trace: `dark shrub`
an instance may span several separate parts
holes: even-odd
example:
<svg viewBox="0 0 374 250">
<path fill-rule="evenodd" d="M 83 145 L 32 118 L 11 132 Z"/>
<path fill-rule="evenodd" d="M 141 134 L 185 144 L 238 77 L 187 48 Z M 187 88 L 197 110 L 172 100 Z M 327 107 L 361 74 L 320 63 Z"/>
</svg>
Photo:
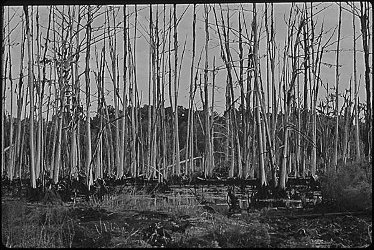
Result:
<svg viewBox="0 0 374 250">
<path fill-rule="evenodd" d="M 367 209 L 372 207 L 372 171 L 371 162 L 367 161 L 357 162 L 349 163 L 343 166 L 338 167 L 336 172 L 332 169 L 328 170 L 326 175 L 321 178 L 321 186 L 323 199 L 326 201 L 332 201 L 334 205 L 335 205 L 342 210 L 360 210 Z"/>
</svg>

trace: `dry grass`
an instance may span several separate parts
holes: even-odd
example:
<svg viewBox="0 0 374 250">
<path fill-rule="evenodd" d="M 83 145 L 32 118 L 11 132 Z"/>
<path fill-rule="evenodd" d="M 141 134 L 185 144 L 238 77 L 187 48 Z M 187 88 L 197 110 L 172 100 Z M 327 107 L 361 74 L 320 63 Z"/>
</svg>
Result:
<svg viewBox="0 0 374 250">
<path fill-rule="evenodd" d="M 74 225 L 72 220 L 67 215 L 67 209 L 61 206 L 55 207 L 50 206 L 46 207 L 27 206 L 26 202 L 18 201 L 10 201 L 2 205 L 2 241 L 5 246 L 14 248 L 15 247 L 39 248 L 54 247 L 71 247 L 74 233 Z"/>
</svg>

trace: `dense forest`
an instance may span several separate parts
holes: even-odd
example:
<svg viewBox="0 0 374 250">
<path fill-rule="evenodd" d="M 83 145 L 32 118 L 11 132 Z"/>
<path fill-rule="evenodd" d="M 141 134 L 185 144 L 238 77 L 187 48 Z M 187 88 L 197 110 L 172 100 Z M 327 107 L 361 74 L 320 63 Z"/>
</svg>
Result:
<svg viewBox="0 0 374 250">
<path fill-rule="evenodd" d="M 270 185 L 284 189 L 288 177 L 316 176 L 372 157 L 372 45 L 373 41 L 371 7 L 366 1 L 324 4 L 318 3 L 289 4 L 281 19 L 276 14 L 281 5 L 271 3 L 259 4 L 128 5 L 120 6 L 7 6 L 2 8 L 2 150 L 1 173 L 3 179 L 29 178 L 32 187 L 36 187 L 38 179 L 48 176 L 56 183 L 64 176 L 75 178 L 81 173 L 90 187 L 97 178 L 113 176 L 118 179 L 130 176 L 140 176 L 161 181 L 177 176 L 191 176 L 196 174 L 205 178 L 219 178 L 259 179 L 262 185 Z M 336 21 L 333 26 L 325 24 L 323 16 L 328 9 L 337 9 Z M 349 61 L 341 61 L 345 52 L 341 47 L 343 42 L 350 44 Z M 348 78 L 341 79 L 342 64 L 352 65 Z M 342 27 L 342 15 L 349 20 L 350 28 Z M 325 80 L 325 68 L 333 71 L 332 78 Z M 186 100 L 182 106 L 179 96 L 185 90 Z M 284 30 L 276 31 L 280 21 L 285 23 Z"/>
</svg>

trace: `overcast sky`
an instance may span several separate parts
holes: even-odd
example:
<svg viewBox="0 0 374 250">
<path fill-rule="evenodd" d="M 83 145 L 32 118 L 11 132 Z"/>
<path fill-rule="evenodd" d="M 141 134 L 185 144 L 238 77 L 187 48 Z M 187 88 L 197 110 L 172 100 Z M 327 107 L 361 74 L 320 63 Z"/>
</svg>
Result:
<svg viewBox="0 0 374 250">
<path fill-rule="evenodd" d="M 180 63 L 184 44 L 185 48 L 181 71 L 178 104 L 187 107 L 192 53 L 192 31 L 193 5 L 177 5 L 177 14 L 179 18 L 184 12 L 178 25 L 178 59 Z M 141 105 L 148 103 L 148 68 L 149 48 L 147 35 L 149 24 L 149 5 L 138 5 L 138 13 L 136 49 L 137 79 L 141 101 Z M 341 50 L 340 57 L 340 81 L 339 92 L 343 94 L 345 89 L 349 87 L 350 78 L 353 77 L 353 40 L 352 15 L 343 9 L 342 16 Z M 5 7 L 5 21 L 7 25 L 8 9 L 11 16 L 15 15 L 10 24 L 10 28 L 16 27 L 11 35 L 11 43 L 15 44 L 11 47 L 12 61 L 12 74 L 15 79 L 19 75 L 21 30 L 20 17 L 23 11 L 21 7 Z M 331 31 L 322 38 L 323 43 L 327 40 L 334 28 L 338 26 L 339 6 L 335 3 L 314 3 L 313 13 L 323 9 L 314 20 L 317 24 L 316 34 L 318 35 L 323 21 L 325 31 Z M 287 32 L 287 26 L 284 19 L 288 19 L 291 4 L 286 3 L 275 3 L 274 7 L 276 39 L 277 46 L 282 55 Z M 216 66 L 224 66 L 220 54 L 219 40 L 216 31 L 213 9 L 209 15 L 210 28 L 209 59 L 209 68 L 211 68 L 214 56 Z M 260 39 L 260 58 L 262 78 L 264 85 L 265 96 L 267 96 L 266 71 L 266 59 L 265 54 L 266 42 L 264 22 L 264 4 L 257 4 L 258 18 L 257 22 L 262 24 Z M 225 107 L 225 98 L 226 70 L 222 68 L 216 76 L 215 103 L 215 109 L 221 114 Z M 197 5 L 196 44 L 196 55 L 195 66 L 205 42 L 204 17 L 204 5 Z M 357 56 L 358 76 L 360 83 L 359 96 L 361 102 L 366 100 L 364 84 L 364 74 L 362 41 L 360 37 L 356 42 L 358 52 Z M 123 38 L 122 23 L 117 36 L 117 51 L 119 55 L 120 81 L 120 90 L 122 93 L 123 57 Z M 330 88 L 335 85 L 335 67 L 321 66 L 321 78 L 324 84 L 328 83 Z M 230 4 L 230 25 L 233 29 L 238 30 L 238 13 L 241 8 L 240 4 Z M 40 6 L 39 11 L 42 37 L 45 38 L 49 9 L 45 6 Z M 336 57 L 335 50 L 337 44 L 333 44 L 323 56 L 323 62 L 330 64 L 335 64 Z M 252 4 L 246 4 L 241 5 L 245 10 L 245 23 L 242 19 L 242 25 L 246 24 L 249 32 L 252 19 Z M 92 71 L 96 71 L 95 48 L 100 52 L 103 45 L 101 41 L 92 47 L 90 66 Z M 106 99 L 108 104 L 112 105 L 113 99 L 112 91 L 113 85 L 107 73 L 106 84 L 108 94 Z M 238 44 L 234 33 L 230 33 L 233 61 L 237 59 Z M 134 18 L 133 11 L 135 6 L 129 6 L 128 13 L 133 13 L 130 17 L 130 37 L 133 38 Z M 123 21 L 123 10 L 121 6 L 116 6 L 117 10 L 116 24 Z M 6 103 L 6 110 L 10 112 L 10 102 L 9 98 L 10 82 L 7 80 Z M 102 26 L 104 21 L 104 14 L 96 18 L 93 24 L 93 28 Z M 163 22 L 163 5 L 159 5 L 160 26 L 162 30 Z M 319 93 L 319 98 L 324 100 L 327 91 L 321 86 Z M 196 93 L 196 107 L 201 108 L 200 94 Z M 360 35 L 360 22 L 356 17 L 356 34 Z M 95 105 L 97 97 L 91 97 L 93 106 L 92 111 L 94 116 L 96 110 Z M 170 5 L 166 5 L 166 21 L 168 26 Z M 216 11 L 219 19 L 220 10 L 218 5 L 211 5 Z M 200 67 L 204 66 L 205 58 L 203 52 L 201 60 Z M 92 93 L 96 93 L 96 84 L 91 83 Z M 244 57 L 247 58 L 248 47 L 244 46 Z M 166 106 L 169 106 L 169 95 L 167 91 L 166 96 Z M 222 4 L 225 16 L 228 4 Z M 82 88 L 84 88 L 84 75 L 81 79 Z M 24 62 L 24 73 L 27 74 L 27 68 Z M 331 41 L 335 41 L 337 37 L 336 32 Z M 16 102 L 14 97 L 14 103 L 13 113 L 14 115 Z M 92 35 L 96 36 L 103 32 L 99 31 Z M 156 6 L 153 6 L 153 13 L 156 14 Z M 239 87 L 236 87 L 236 96 L 238 96 Z M 370 27 L 372 27 L 372 16 L 370 16 Z M 79 70 L 83 72 L 84 68 L 82 64 Z M 94 74 L 91 73 L 92 82 L 94 82 Z M 84 54 L 82 54 L 80 60 L 84 61 Z M 347 4 L 343 3 L 344 8 L 348 8 Z M 304 4 L 297 4 L 301 9 Z M 44 93 L 49 94 L 47 87 Z M 168 81 L 164 90 L 168 89 Z M 36 11 L 36 7 L 34 7 L 34 18 Z M 211 84 L 211 74 L 208 80 Z M 66 13 L 69 6 L 65 6 Z M 82 25 L 86 22 L 84 18 Z M 343 99 L 339 98 L 341 104 Z M 210 86 L 209 91 L 213 90 Z M 85 35 L 82 33 L 81 38 Z"/>
</svg>

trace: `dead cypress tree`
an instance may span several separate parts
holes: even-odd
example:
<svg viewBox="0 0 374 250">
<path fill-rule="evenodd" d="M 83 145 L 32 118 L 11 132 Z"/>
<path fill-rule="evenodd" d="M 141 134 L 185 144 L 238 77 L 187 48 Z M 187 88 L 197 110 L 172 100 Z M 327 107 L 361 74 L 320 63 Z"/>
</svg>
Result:
<svg viewBox="0 0 374 250">
<path fill-rule="evenodd" d="M 175 153 L 176 169 L 176 173 L 178 176 L 181 174 L 180 163 L 179 140 L 179 136 L 178 115 L 178 85 L 177 81 L 178 53 L 178 37 L 177 30 L 178 26 L 177 25 L 176 8 L 177 8 L 175 3 L 174 6 L 173 12 L 174 26 L 174 77 L 174 96 L 175 114 L 175 118 L 174 122 L 175 122 L 174 128 L 175 138 Z"/>
<path fill-rule="evenodd" d="M 289 118 L 291 111 L 291 105 L 294 98 L 294 90 L 297 76 L 298 72 L 298 60 L 297 49 L 299 45 L 299 38 L 303 27 L 305 23 L 302 18 L 297 29 L 296 40 L 294 45 L 292 49 L 293 49 L 291 78 L 290 82 L 288 86 L 284 86 L 285 94 L 285 109 L 284 134 L 283 138 L 284 142 L 281 159 L 280 173 L 279 182 L 279 188 L 283 190 L 285 189 L 286 180 L 287 176 L 286 166 L 287 160 L 287 153 L 289 149 Z M 295 24 L 296 20 L 291 27 L 291 34 Z M 290 20 L 292 13 L 292 8 L 290 14 Z M 291 44 L 288 42 L 287 47 Z"/>
<path fill-rule="evenodd" d="M 244 162 L 248 159 L 246 158 L 247 154 L 247 149 L 248 151 L 247 143 L 248 141 L 246 140 L 247 136 L 246 124 L 245 119 L 245 105 L 246 107 L 244 91 L 243 78 L 243 69 L 244 71 L 243 62 L 243 53 L 242 32 L 242 28 L 240 16 L 240 12 L 238 15 L 239 42 L 238 44 L 239 48 L 239 84 L 240 88 L 241 104 L 241 128 L 243 135 L 244 138 L 243 143 L 243 154 Z M 239 178 L 243 178 L 244 175 L 245 177 L 245 173 L 243 173 L 243 166 L 241 162 L 239 164 L 239 175 L 238 173 Z"/>
<path fill-rule="evenodd" d="M 304 55 L 304 59 L 303 63 L 304 73 L 303 80 L 304 78 L 303 89 L 303 113 L 302 117 L 303 121 L 303 127 L 304 131 L 308 131 L 308 78 L 308 71 L 310 59 L 309 48 L 309 28 L 308 15 L 307 6 L 305 2 L 304 13 L 304 19 L 306 22 L 305 26 L 303 27 Z M 301 177 L 305 177 L 306 160 L 307 148 L 307 142 L 305 138 L 303 138 L 301 149 L 301 166 L 300 173 Z"/>
<path fill-rule="evenodd" d="M 122 125 L 121 146 L 121 151 L 120 162 L 121 166 L 120 171 L 122 171 L 118 173 L 117 172 L 118 176 L 123 176 L 123 173 L 125 169 L 127 157 L 126 151 L 127 139 L 127 97 L 126 93 L 127 77 L 127 33 L 126 10 L 127 8 L 126 3 L 123 7 L 123 27 L 124 25 L 123 34 L 123 40 L 124 44 L 123 49 L 124 56 L 123 63 L 123 93 L 122 98 L 123 104 L 122 108 L 123 112 Z"/>
<path fill-rule="evenodd" d="M 10 82 L 10 89 L 11 87 L 10 94 L 10 122 L 9 143 L 9 155 L 7 175 L 11 181 L 13 180 L 14 170 L 14 147 L 15 149 L 13 142 L 13 127 L 14 123 L 13 114 L 13 87 L 12 68 L 11 43 L 10 38 L 11 34 L 10 29 L 10 16 L 9 9 L 11 8 L 8 8 L 8 43 L 9 73 L 8 77 Z M 5 161 L 4 157 L 2 161 Z M 6 85 L 4 82 L 4 86 Z"/>
<path fill-rule="evenodd" d="M 136 59 L 136 48 L 137 34 L 138 12 L 137 5 L 135 5 L 134 26 L 134 41 L 133 48 L 132 61 L 133 68 L 132 66 L 133 72 L 134 85 L 135 97 L 135 128 L 136 128 L 135 133 L 136 159 L 136 163 L 134 171 L 135 171 L 137 177 L 139 175 L 141 170 L 140 159 L 140 142 L 138 138 L 140 138 L 140 135 L 139 130 L 140 132 L 139 124 L 141 124 L 140 117 L 140 108 L 138 92 L 137 78 L 137 74 L 136 67 L 137 66 Z"/>
<path fill-rule="evenodd" d="M 14 164 L 12 164 L 19 167 L 15 170 L 15 176 L 17 177 L 21 177 L 21 167 L 22 161 L 21 146 L 22 148 L 21 141 L 23 135 L 21 135 L 22 125 L 21 121 L 21 117 L 24 100 L 24 94 L 25 88 L 23 82 L 23 71 L 24 51 L 25 43 L 26 35 L 25 37 L 24 26 L 23 15 L 22 13 L 21 20 L 22 25 L 21 32 L 21 40 L 20 59 L 20 63 L 19 78 L 17 86 L 18 91 L 17 102 L 17 118 L 16 118 L 18 122 L 16 132 L 15 151 Z"/>
<path fill-rule="evenodd" d="M 93 177 L 91 163 L 92 159 L 91 138 L 91 134 L 90 111 L 90 74 L 89 76 L 90 70 L 89 64 L 90 58 L 91 37 L 92 27 L 91 29 L 92 18 L 91 7 L 89 4 L 87 12 L 87 16 L 86 33 L 87 34 L 86 41 L 86 53 L 85 64 L 86 62 L 85 69 L 86 94 L 86 121 L 87 147 L 86 168 L 87 182 L 88 188 L 90 191 L 90 187 L 93 183 Z"/>
<path fill-rule="evenodd" d="M 188 123 L 187 127 L 186 148 L 186 162 L 188 158 L 189 159 L 188 164 L 186 168 L 186 175 L 188 174 L 188 170 L 189 168 L 192 174 L 193 170 L 193 117 L 194 119 L 193 112 L 193 105 L 194 73 L 194 64 L 196 49 L 196 4 L 194 4 L 193 14 L 192 31 L 192 57 L 190 71 L 190 79 L 189 100 L 189 108 Z"/>
<path fill-rule="evenodd" d="M 34 89 L 33 68 L 32 64 L 31 45 L 31 36 L 30 29 L 29 18 L 28 5 L 24 6 L 24 10 L 26 21 L 27 44 L 28 48 L 28 81 L 30 92 L 30 170 L 31 178 L 30 176 L 31 186 L 32 188 L 36 188 L 35 162 L 35 156 L 34 151 L 35 153 L 34 144 Z"/>
<path fill-rule="evenodd" d="M 267 184 L 265 173 L 264 159 L 263 148 L 264 150 L 262 138 L 263 139 L 262 133 L 260 113 L 260 96 L 259 79 L 258 69 L 258 50 L 259 46 L 257 38 L 257 14 L 256 5 L 254 2 L 253 7 L 253 19 L 252 26 L 253 38 L 254 48 L 253 52 L 254 64 L 254 87 L 256 103 L 255 110 L 256 114 L 257 132 L 258 146 L 259 150 L 258 154 L 259 160 L 259 172 L 260 176 L 259 177 L 261 186 L 266 186 Z"/>
<path fill-rule="evenodd" d="M 131 140 L 131 174 L 132 176 L 136 176 L 137 163 L 136 150 L 136 133 L 135 112 L 136 106 L 135 93 L 135 89 L 134 87 L 135 83 L 134 76 L 134 72 L 133 53 L 131 48 L 130 37 L 129 35 L 128 37 L 128 51 L 129 55 L 128 59 L 129 69 L 129 92 L 131 107 L 131 131 L 132 135 Z"/>
<path fill-rule="evenodd" d="M 210 137 L 210 152 L 211 162 L 210 175 L 212 175 L 215 161 L 214 154 L 214 100 L 215 94 L 214 96 L 215 84 L 216 67 L 215 62 L 215 55 L 213 58 L 212 68 L 213 66 L 212 73 L 212 97 L 211 99 L 212 101 L 210 121 L 210 131 L 209 129 Z"/>
<path fill-rule="evenodd" d="M 115 11 L 113 7 L 110 7 L 112 11 L 113 25 L 113 33 L 110 33 L 109 11 L 107 9 L 108 23 L 108 29 L 109 45 L 110 55 L 112 70 L 113 94 L 113 100 L 114 102 L 116 126 L 115 131 L 115 147 L 113 147 L 114 151 L 115 158 L 115 166 L 117 174 L 116 177 L 120 179 L 119 173 L 122 173 L 120 162 L 120 154 L 119 147 L 120 143 L 119 122 L 118 96 L 119 96 L 117 77 L 116 66 L 117 56 L 116 49 L 117 45 L 116 32 Z"/>
<path fill-rule="evenodd" d="M 166 135 L 167 129 L 167 125 L 165 111 L 165 87 L 166 79 L 165 58 L 166 50 L 165 52 L 166 42 L 166 6 L 164 3 L 163 8 L 163 28 L 162 57 L 161 56 L 162 64 L 162 70 L 161 74 L 162 78 L 161 91 L 160 98 L 161 98 L 160 102 L 161 108 L 161 115 L 160 120 L 161 126 L 162 140 L 161 144 L 162 152 L 162 170 L 163 168 L 162 175 L 163 179 L 167 179 L 167 169 L 166 171 L 167 163 L 167 139 Z"/>
<path fill-rule="evenodd" d="M 1 94 L 2 107 L 1 122 L 1 159 L 5 159 L 5 153 L 4 149 L 5 137 L 4 133 L 5 129 L 4 119 L 5 117 L 5 99 L 6 79 L 6 75 L 5 71 L 6 67 L 6 64 L 4 64 L 4 69 L 1 69 L 1 81 L 2 85 Z M 5 27 L 4 22 L 5 24 L 4 6 L 1 6 L 0 9 L 2 19 L 0 20 L 3 34 L 5 34 Z M 1 47 L 1 61 L 4 62 L 5 56 L 5 35 L 1 38 L 3 39 Z M 5 169 L 5 161 L 3 160 L 1 162 L 1 175 L 3 176 Z"/>
<path fill-rule="evenodd" d="M 153 65 L 152 64 L 153 44 L 153 31 L 152 20 L 153 16 L 152 11 L 152 4 L 148 7 L 150 8 L 149 17 L 149 64 L 148 69 L 149 73 L 148 78 L 148 126 L 147 153 L 148 151 L 147 158 L 147 176 L 150 176 L 151 172 L 151 167 L 150 169 L 151 161 L 151 135 L 152 115 L 151 99 L 152 79 L 152 69 Z"/>
<path fill-rule="evenodd" d="M 152 72 L 153 92 L 153 96 L 152 101 L 153 99 L 152 112 L 152 125 L 151 132 L 152 130 L 151 137 L 152 135 L 151 142 L 151 165 L 153 178 L 156 178 L 157 173 L 156 172 L 157 150 L 156 144 L 157 130 L 157 116 L 156 112 L 157 108 L 157 73 L 158 75 L 157 68 L 157 47 L 158 17 L 158 5 L 156 5 L 156 14 L 155 27 L 153 31 L 153 40 L 152 61 Z"/>
<path fill-rule="evenodd" d="M 205 31 L 205 58 L 204 79 L 204 98 L 203 105 L 205 117 L 205 141 L 205 159 L 204 174 L 206 178 L 210 172 L 211 167 L 210 144 L 210 131 L 208 103 L 209 102 L 208 97 L 208 51 L 209 39 L 208 20 L 209 14 L 207 5 L 204 5 L 204 9 Z"/>
<path fill-rule="evenodd" d="M 371 90 L 370 77 L 369 46 L 369 10 L 368 3 L 360 1 L 360 16 L 361 30 L 363 47 L 364 53 L 365 75 L 366 99 L 366 109 L 365 120 L 366 128 L 365 135 L 364 145 L 364 151 L 366 157 L 372 155 L 372 129 L 372 125 L 371 108 L 372 110 L 371 101 Z"/>
<path fill-rule="evenodd" d="M 355 125 L 355 141 L 356 157 L 356 161 L 360 161 L 361 156 L 360 147 L 360 130 L 359 123 L 358 94 L 357 73 L 357 58 L 356 60 L 357 54 L 356 44 L 357 36 L 356 38 L 355 11 L 355 5 L 353 2 L 352 7 L 352 17 L 353 37 L 353 70 L 354 90 L 354 105 Z"/>
<path fill-rule="evenodd" d="M 335 78 L 336 82 L 335 89 L 335 114 L 336 118 L 335 123 L 335 131 L 334 152 L 334 158 L 333 165 L 335 170 L 337 170 L 338 158 L 338 153 L 339 133 L 339 118 L 338 107 L 339 101 L 338 103 L 339 97 L 338 99 L 339 73 L 339 58 L 341 27 L 341 14 L 342 10 L 341 3 L 339 3 L 339 18 L 337 40 L 336 61 L 336 73 Z"/>
</svg>

